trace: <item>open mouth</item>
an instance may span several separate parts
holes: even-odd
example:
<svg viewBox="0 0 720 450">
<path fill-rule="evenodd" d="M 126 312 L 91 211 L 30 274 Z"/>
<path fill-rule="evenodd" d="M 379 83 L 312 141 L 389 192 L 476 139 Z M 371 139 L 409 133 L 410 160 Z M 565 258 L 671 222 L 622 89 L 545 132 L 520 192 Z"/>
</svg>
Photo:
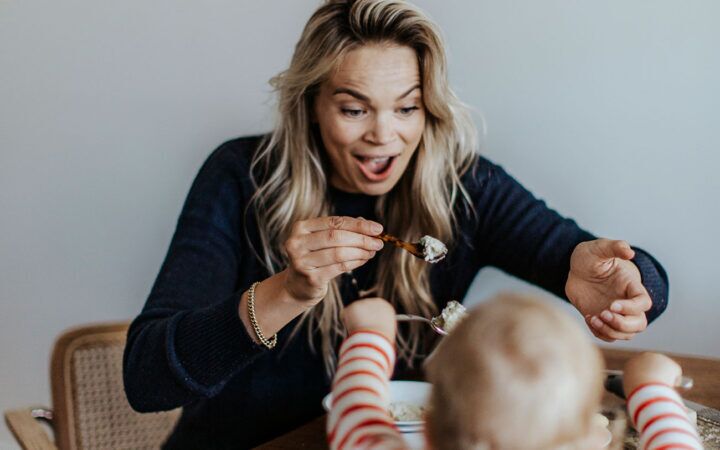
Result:
<svg viewBox="0 0 720 450">
<path fill-rule="evenodd" d="M 379 181 L 383 180 L 389 176 L 391 172 L 398 155 L 374 157 L 369 157 L 358 155 L 353 155 L 353 156 L 357 162 L 360 169 L 365 176 L 372 181 Z"/>
</svg>

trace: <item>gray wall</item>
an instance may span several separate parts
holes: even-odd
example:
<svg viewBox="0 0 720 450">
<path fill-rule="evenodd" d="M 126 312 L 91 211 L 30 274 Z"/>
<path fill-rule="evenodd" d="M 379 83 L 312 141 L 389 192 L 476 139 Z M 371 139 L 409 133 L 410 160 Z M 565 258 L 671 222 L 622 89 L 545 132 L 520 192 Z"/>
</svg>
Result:
<svg viewBox="0 0 720 450">
<path fill-rule="evenodd" d="M 0 370 L 0 409 L 48 401 L 48 354 L 54 337 L 66 327 L 83 322 L 131 318 L 139 311 L 164 255 L 184 197 L 199 165 L 214 147 L 229 137 L 270 129 L 273 105 L 266 80 L 286 65 L 301 28 L 317 2 L 313 0 L 236 1 L 175 1 L 0 0 Z M 448 41 L 453 87 L 487 121 L 485 153 L 506 167 L 537 194 L 599 235 L 626 239 L 655 253 L 671 275 L 671 303 L 666 315 L 629 346 L 720 357 L 720 297 L 716 288 L 720 245 L 714 235 L 720 218 L 717 198 L 720 193 L 718 136 L 720 4 L 713 0 L 680 2 L 664 0 L 608 1 L 418 1 L 442 25 Z M 499 273 L 486 270 L 477 279 L 470 297 L 475 302 L 504 287 L 531 288 Z M 14 448 L 5 429 L 1 429 L 0 447 Z"/>
</svg>

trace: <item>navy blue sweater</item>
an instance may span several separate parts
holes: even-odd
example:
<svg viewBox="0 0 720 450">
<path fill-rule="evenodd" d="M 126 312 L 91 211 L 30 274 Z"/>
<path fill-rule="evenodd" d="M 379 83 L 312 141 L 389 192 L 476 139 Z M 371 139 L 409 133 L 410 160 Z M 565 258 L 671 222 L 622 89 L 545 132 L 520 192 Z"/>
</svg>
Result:
<svg viewBox="0 0 720 450">
<path fill-rule="evenodd" d="M 241 294 L 255 281 L 269 277 L 249 244 L 260 242 L 253 210 L 244 213 L 254 190 L 249 173 L 250 162 L 260 140 L 256 136 L 229 141 L 212 153 L 199 172 L 183 207 L 166 259 L 142 311 L 130 326 L 124 360 L 125 391 L 132 407 L 141 412 L 166 410 L 183 406 L 182 418 L 164 446 L 170 449 L 249 448 L 282 434 L 322 414 L 321 398 L 330 391 L 321 356 L 310 351 L 305 330 L 290 338 L 296 319 L 278 333 L 279 345 L 272 351 L 253 343 L 237 314 Z M 572 221 L 557 214 L 520 185 L 501 168 L 483 158 L 462 178 L 478 214 L 471 216 L 458 205 L 459 228 L 456 241 L 445 260 L 431 267 L 431 289 L 439 310 L 451 299 L 463 299 L 474 277 L 483 266 L 493 266 L 542 287 L 564 299 L 571 252 L 578 243 L 595 238 Z M 667 305 L 667 277 L 657 261 L 637 248 L 635 261 L 654 303 L 647 315 L 651 322 Z M 374 218 L 375 197 L 346 193 L 330 188 L 329 193 L 336 214 Z M 375 259 L 356 271 L 361 286 L 368 287 L 374 278 Z M 401 377 L 405 367 L 398 367 L 395 375 Z"/>
</svg>

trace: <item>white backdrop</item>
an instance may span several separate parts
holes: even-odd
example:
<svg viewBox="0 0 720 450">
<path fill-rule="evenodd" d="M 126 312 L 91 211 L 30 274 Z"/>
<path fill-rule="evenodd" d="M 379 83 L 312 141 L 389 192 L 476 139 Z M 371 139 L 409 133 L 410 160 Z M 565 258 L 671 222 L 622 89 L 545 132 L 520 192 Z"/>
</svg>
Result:
<svg viewBox="0 0 720 450">
<path fill-rule="evenodd" d="M 0 409 L 48 401 L 48 357 L 53 338 L 65 327 L 90 321 L 132 318 L 140 309 L 166 251 L 182 201 L 200 164 L 213 148 L 230 137 L 269 130 L 272 122 L 272 98 L 266 80 L 286 66 L 302 27 L 318 1 L 312 0 L 230 1 L 176 1 L 0 0 L 0 379 Z M 547 1 L 417 1 L 438 21 L 448 40 L 451 79 L 458 95 L 485 117 L 488 131 L 484 150 L 548 203 L 600 235 L 623 238 L 648 249 L 663 262 L 671 278 L 670 306 L 664 316 L 629 346 L 720 357 L 720 296 L 716 291 L 720 245 L 715 237 L 720 214 L 719 148 L 720 62 L 720 3 L 713 0 L 679 2 L 667 0 Z M 469 297 L 476 302 L 505 287 L 532 289 L 490 269 L 478 277 Z M 0 432 L 0 447 L 14 448 L 4 427 Z"/>
</svg>

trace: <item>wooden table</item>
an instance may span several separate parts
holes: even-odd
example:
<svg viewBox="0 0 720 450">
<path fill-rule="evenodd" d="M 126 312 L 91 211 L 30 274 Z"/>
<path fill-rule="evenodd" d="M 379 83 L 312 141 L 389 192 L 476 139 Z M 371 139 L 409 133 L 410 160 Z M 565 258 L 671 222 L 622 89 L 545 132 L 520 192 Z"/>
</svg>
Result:
<svg viewBox="0 0 720 450">
<path fill-rule="evenodd" d="M 684 375 L 694 378 L 694 386 L 692 390 L 683 393 L 684 398 L 713 408 L 720 409 L 720 359 L 716 359 L 696 357 L 672 354 L 668 354 L 681 364 Z M 325 438 L 325 416 L 321 416 L 288 433 L 262 445 L 257 449 L 268 450 L 293 449 L 327 449 Z M 624 362 L 639 351 L 602 348 L 608 369 L 622 369 Z"/>
</svg>

